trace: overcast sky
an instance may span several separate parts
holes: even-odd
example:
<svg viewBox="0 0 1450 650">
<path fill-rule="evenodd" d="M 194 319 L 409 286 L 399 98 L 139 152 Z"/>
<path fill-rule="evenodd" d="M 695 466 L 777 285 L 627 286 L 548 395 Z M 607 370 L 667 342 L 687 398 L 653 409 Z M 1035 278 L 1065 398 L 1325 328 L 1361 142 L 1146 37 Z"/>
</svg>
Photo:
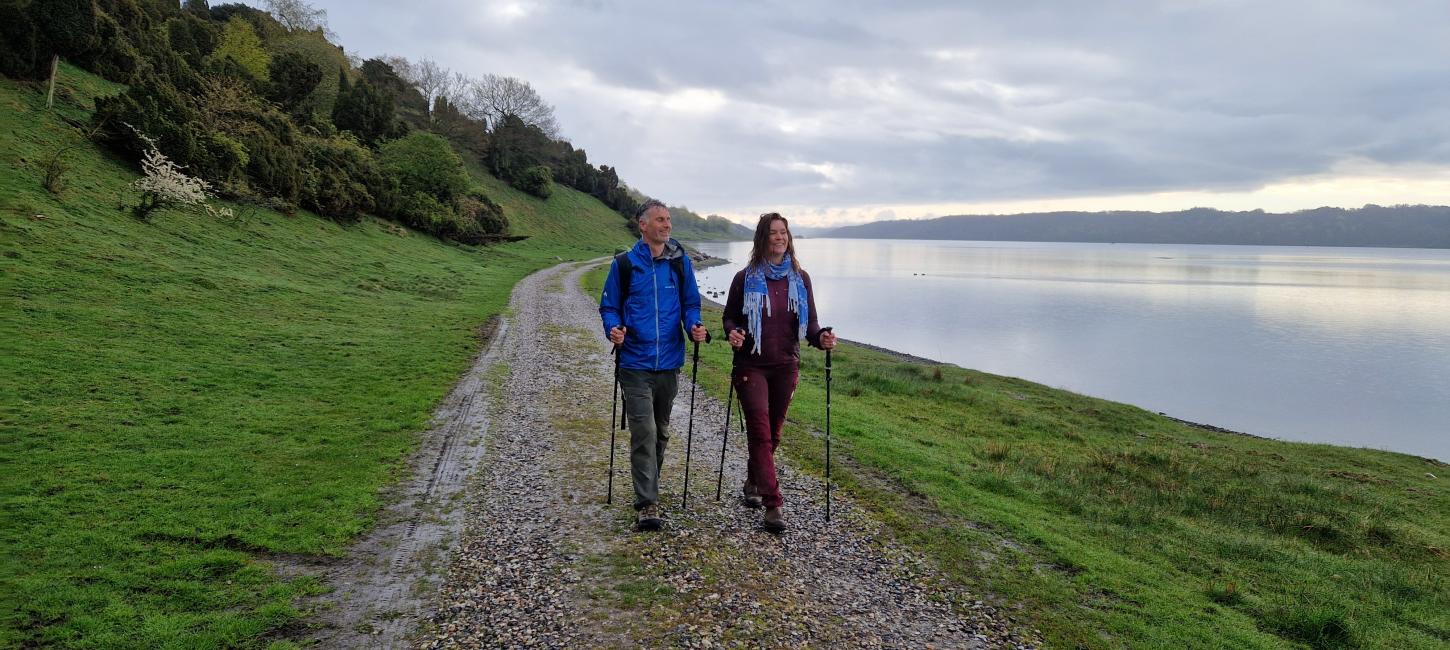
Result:
<svg viewBox="0 0 1450 650">
<path fill-rule="evenodd" d="M 328 12 L 330 26 L 349 53 L 427 58 L 467 75 L 495 73 L 526 79 L 555 107 L 563 136 L 588 152 L 591 162 L 615 165 L 625 182 L 672 204 L 742 220 L 767 209 L 781 210 L 807 226 L 974 212 L 1012 212 L 1043 209 L 1178 209 L 1196 206 L 1289 210 L 1327 205 L 1450 203 L 1450 1 L 1260 0 L 890 2 L 553 2 L 450 0 L 367 3 L 313 1 Z"/>
</svg>

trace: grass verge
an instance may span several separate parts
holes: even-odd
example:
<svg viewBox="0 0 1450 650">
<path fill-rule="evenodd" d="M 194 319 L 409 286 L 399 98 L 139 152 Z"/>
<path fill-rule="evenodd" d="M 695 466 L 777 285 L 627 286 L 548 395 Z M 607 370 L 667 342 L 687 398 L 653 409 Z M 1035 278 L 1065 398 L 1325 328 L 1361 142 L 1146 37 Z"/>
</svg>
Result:
<svg viewBox="0 0 1450 650">
<path fill-rule="evenodd" d="M 144 224 L 117 209 L 135 172 L 90 144 L 62 118 L 84 122 L 95 96 L 118 89 L 67 65 L 54 113 L 34 86 L 0 79 L 0 83 L 0 355 L 0 646 L 137 647 L 282 647 L 303 616 L 292 603 L 322 587 L 310 576 L 282 580 L 273 569 L 300 557 L 337 557 L 372 520 L 381 487 L 400 477 L 431 412 L 479 349 L 478 325 L 503 310 L 516 280 L 557 260 L 602 255 L 630 240 L 619 215 L 564 187 L 546 202 L 524 196 L 489 178 L 478 178 L 530 239 L 494 248 L 460 247 L 374 220 L 346 228 L 304 212 L 294 217 L 236 206 L 242 218 L 223 223 L 191 213 L 163 212 Z M 58 194 L 41 185 L 48 157 L 65 146 L 66 182 Z"/>
</svg>

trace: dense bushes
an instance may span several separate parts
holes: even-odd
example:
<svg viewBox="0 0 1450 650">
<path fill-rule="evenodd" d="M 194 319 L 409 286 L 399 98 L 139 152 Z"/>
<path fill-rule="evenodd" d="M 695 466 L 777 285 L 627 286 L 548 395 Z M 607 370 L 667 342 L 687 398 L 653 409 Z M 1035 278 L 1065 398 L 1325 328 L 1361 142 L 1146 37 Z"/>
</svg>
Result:
<svg viewBox="0 0 1450 650">
<path fill-rule="evenodd" d="M 134 81 L 128 91 L 119 95 L 97 99 L 93 119 L 100 128 L 99 138 L 132 160 L 138 160 L 145 148 L 144 143 L 131 127 L 157 140 L 159 149 L 170 159 L 183 166 L 191 166 L 197 158 L 194 125 L 199 124 L 199 115 L 190 100 L 169 83 L 155 75 L 143 75 Z"/>
<path fill-rule="evenodd" d="M 252 129 L 242 136 L 241 142 L 250 156 L 247 172 L 260 194 L 279 198 L 289 204 L 298 204 L 309 167 L 300 144 L 300 136 L 292 125 L 284 122 L 276 125 L 275 129 Z"/>
<path fill-rule="evenodd" d="M 444 138 L 430 133 L 414 133 L 385 144 L 380 148 L 381 165 L 388 176 L 396 180 L 404 200 L 401 218 L 411 226 L 439 236 L 467 243 L 481 243 L 490 236 L 506 233 L 507 221 L 500 207 L 471 185 L 464 168 L 463 161 Z"/>
<path fill-rule="evenodd" d="M 302 190 L 302 205 L 332 219 L 345 223 L 356 222 L 365 211 L 390 217 L 397 215 L 401 206 L 396 181 L 385 176 L 379 168 L 373 152 L 345 136 L 336 136 L 328 138 L 306 138 L 303 144 L 308 166 Z"/>
<path fill-rule="evenodd" d="M 353 223 L 368 214 L 397 219 L 433 235 L 477 244 L 508 231 L 503 209 L 471 185 L 462 159 L 446 138 L 429 132 L 408 133 L 409 125 L 431 127 L 428 100 L 387 62 L 370 59 L 357 68 L 319 31 L 288 30 L 266 13 L 238 3 L 209 7 L 203 0 L 190 0 L 181 5 L 143 0 L 0 0 L 0 74 L 37 80 L 48 74 L 51 53 L 127 86 L 125 93 L 97 99 L 93 120 L 99 140 L 131 160 L 140 160 L 149 137 L 161 153 L 223 196 L 290 212 L 301 206 L 342 223 Z M 536 196 L 548 197 L 553 185 L 549 159 L 530 152 L 553 141 L 526 130 L 516 130 L 527 146 L 510 151 L 510 181 Z M 463 136 L 470 156 L 483 156 L 489 144 L 488 131 L 454 109 L 449 130 Z"/>
</svg>

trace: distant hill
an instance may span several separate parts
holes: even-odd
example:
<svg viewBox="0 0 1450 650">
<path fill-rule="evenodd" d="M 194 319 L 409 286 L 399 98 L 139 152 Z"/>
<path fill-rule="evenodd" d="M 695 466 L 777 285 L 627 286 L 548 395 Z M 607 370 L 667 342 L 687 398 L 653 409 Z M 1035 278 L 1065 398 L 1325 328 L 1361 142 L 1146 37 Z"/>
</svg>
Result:
<svg viewBox="0 0 1450 650">
<path fill-rule="evenodd" d="M 671 207 L 670 208 L 675 239 L 692 241 L 749 240 L 753 238 L 753 231 L 718 215 L 703 217 L 683 207 Z"/>
<path fill-rule="evenodd" d="M 1450 206 L 1405 205 L 1389 206 L 1367 205 L 1357 210 L 1327 207 L 1288 213 L 1268 213 L 1263 211 L 1229 212 L 1205 208 L 1162 213 L 1134 211 L 1029 213 L 1012 215 L 962 215 L 923 220 L 884 221 L 838 228 L 817 234 L 821 237 L 906 239 L 943 239 L 962 240 L 1213 244 L 1381 247 L 1450 248 Z"/>
<path fill-rule="evenodd" d="M 669 206 L 673 229 L 672 237 L 681 241 L 730 241 L 749 240 L 753 238 L 753 230 L 735 223 L 718 215 L 703 217 L 683 206 Z M 651 198 L 642 192 L 626 185 L 624 191 L 639 204 Z"/>
</svg>

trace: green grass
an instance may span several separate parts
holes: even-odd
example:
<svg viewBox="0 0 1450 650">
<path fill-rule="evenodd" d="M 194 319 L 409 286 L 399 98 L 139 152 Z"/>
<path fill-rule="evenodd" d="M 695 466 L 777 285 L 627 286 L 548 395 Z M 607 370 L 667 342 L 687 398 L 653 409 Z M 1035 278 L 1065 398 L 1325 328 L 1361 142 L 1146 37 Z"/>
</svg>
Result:
<svg viewBox="0 0 1450 650">
<path fill-rule="evenodd" d="M 600 256 L 631 241 L 619 215 L 564 187 L 546 202 L 519 194 L 490 178 L 479 178 L 529 240 L 487 249 L 452 245 L 375 220 L 344 228 L 304 212 L 295 217 L 237 207 L 243 217 L 222 223 L 198 214 L 164 211 L 146 225 L 116 208 L 135 172 L 93 146 L 57 116 L 84 121 L 94 96 L 118 88 L 66 66 L 55 114 L 47 113 L 38 87 L 0 80 L 0 399 L 0 647 L 55 645 L 71 647 L 259 647 L 286 641 L 303 619 L 293 603 L 321 588 L 315 577 L 280 578 L 276 566 L 311 556 L 336 557 L 371 521 L 382 486 L 400 477 L 432 410 L 479 349 L 478 327 L 505 307 L 513 283 L 531 271 L 566 259 Z M 43 162 L 52 151 L 70 145 L 66 188 L 57 196 L 42 188 Z"/>
<path fill-rule="evenodd" d="M 934 558 L 949 575 L 971 588 L 996 596 L 1056 647 L 1257 648 L 1445 648 L 1450 642 L 1450 476 L 1443 463 L 1387 452 L 1275 441 L 1195 429 L 1128 405 L 1094 399 L 1033 383 L 949 366 L 909 362 L 847 343 L 834 352 L 832 392 L 833 479 L 887 522 L 898 538 Z M 807 348 L 781 452 L 807 470 L 823 473 L 824 444 L 806 431 L 825 429 L 824 354 Z M 700 383 L 719 398 L 725 395 L 730 352 L 722 337 L 702 348 Z M 604 267 L 584 277 L 585 288 L 597 296 Z M 707 309 L 707 323 L 718 328 L 719 311 Z"/>
</svg>

